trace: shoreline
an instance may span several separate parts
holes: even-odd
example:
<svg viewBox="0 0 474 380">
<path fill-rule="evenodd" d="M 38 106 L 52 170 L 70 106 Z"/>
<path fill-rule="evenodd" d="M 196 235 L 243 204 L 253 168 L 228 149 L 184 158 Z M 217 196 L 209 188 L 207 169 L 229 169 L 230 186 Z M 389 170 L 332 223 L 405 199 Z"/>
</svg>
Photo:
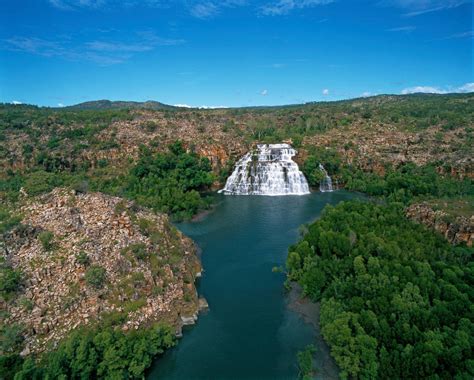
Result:
<svg viewBox="0 0 474 380">
<path fill-rule="evenodd" d="M 200 211 L 192 217 L 189 221 L 192 222 L 199 222 L 212 212 L 214 211 L 214 206 L 211 206 L 211 208 L 204 210 Z"/>
<path fill-rule="evenodd" d="M 201 221 L 215 210 L 215 209 L 220 202 L 215 198 L 216 194 L 213 194 L 214 198 L 213 202 L 209 205 L 209 208 L 202 210 L 201 210 L 191 217 L 188 221 L 192 223 Z"/>
<path fill-rule="evenodd" d="M 315 371 L 314 379 L 335 380 L 339 379 L 339 369 L 336 364 L 330 353 L 330 348 L 324 340 L 321 333 L 320 324 L 320 303 L 311 302 L 308 298 L 302 296 L 302 288 L 297 282 L 291 282 L 291 289 L 288 294 L 288 305 L 289 309 L 299 314 L 303 319 L 305 323 L 309 324 L 313 327 L 314 337 L 314 344 L 316 348 L 316 351 L 313 356 L 313 360 Z"/>
</svg>

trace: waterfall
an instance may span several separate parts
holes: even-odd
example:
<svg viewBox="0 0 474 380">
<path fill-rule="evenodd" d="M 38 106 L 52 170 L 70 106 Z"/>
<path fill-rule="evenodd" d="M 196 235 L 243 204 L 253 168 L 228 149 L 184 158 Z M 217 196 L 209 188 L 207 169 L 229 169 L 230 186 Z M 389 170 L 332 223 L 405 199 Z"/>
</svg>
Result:
<svg viewBox="0 0 474 380">
<path fill-rule="evenodd" d="M 319 164 L 319 168 L 323 173 L 325 177 L 325 178 L 320 181 L 320 191 L 323 192 L 332 192 L 333 190 L 332 180 L 331 177 L 330 177 L 322 164 Z"/>
<path fill-rule="evenodd" d="M 306 178 L 292 159 L 297 153 L 289 144 L 258 144 L 257 148 L 243 156 L 236 164 L 233 172 L 226 182 L 225 188 L 219 191 L 225 194 L 248 195 L 301 195 L 309 193 L 309 187 Z"/>
</svg>

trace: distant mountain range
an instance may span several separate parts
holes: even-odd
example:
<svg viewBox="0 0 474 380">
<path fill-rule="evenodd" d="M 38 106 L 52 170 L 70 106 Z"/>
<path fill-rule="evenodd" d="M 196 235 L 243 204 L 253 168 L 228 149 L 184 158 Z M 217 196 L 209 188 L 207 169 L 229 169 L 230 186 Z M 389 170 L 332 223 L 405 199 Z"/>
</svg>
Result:
<svg viewBox="0 0 474 380">
<path fill-rule="evenodd" d="M 364 104 L 373 103 L 382 103 L 387 101 L 415 99 L 452 98 L 462 97 L 467 95 L 468 97 L 474 93 L 463 94 L 457 93 L 440 94 L 420 93 L 399 95 L 391 94 L 383 94 L 366 97 L 354 98 L 337 100 L 317 101 L 312 101 L 304 103 L 268 106 L 269 105 L 252 106 L 230 107 L 228 108 L 243 109 L 268 109 L 291 108 L 321 104 L 340 103 L 358 103 L 363 102 Z M 193 107 L 175 106 L 151 100 L 143 102 L 133 101 L 113 101 L 104 99 L 102 100 L 89 101 L 65 107 L 52 107 L 53 109 L 74 110 L 94 110 L 129 109 L 167 110 L 179 110 L 191 108 L 198 109 L 204 109 L 207 107 Z M 20 103 L 15 106 L 28 107 L 43 107 L 33 105 Z"/>
<path fill-rule="evenodd" d="M 148 109 L 155 110 L 176 109 L 177 107 L 165 104 L 155 101 L 138 102 L 132 101 L 120 101 L 100 100 L 95 101 L 91 101 L 85 102 L 70 106 L 64 107 L 64 109 L 87 110 L 94 110 L 117 109 Z"/>
</svg>

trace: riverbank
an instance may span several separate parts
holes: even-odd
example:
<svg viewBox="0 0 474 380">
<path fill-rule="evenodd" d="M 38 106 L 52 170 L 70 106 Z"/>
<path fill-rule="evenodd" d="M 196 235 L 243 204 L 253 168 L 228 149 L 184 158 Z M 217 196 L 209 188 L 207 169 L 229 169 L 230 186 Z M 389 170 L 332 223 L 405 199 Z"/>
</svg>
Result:
<svg viewBox="0 0 474 380">
<path fill-rule="evenodd" d="M 339 379 L 339 370 L 334 360 L 331 356 L 329 347 L 322 337 L 320 326 L 320 303 L 311 302 L 308 298 L 303 296 L 301 287 L 298 283 L 292 282 L 291 285 L 291 289 L 288 294 L 288 305 L 289 309 L 299 314 L 304 320 L 308 324 L 312 326 L 314 333 L 314 343 L 316 350 L 313 356 L 313 361 L 316 371 L 315 379 L 334 380 Z"/>
</svg>

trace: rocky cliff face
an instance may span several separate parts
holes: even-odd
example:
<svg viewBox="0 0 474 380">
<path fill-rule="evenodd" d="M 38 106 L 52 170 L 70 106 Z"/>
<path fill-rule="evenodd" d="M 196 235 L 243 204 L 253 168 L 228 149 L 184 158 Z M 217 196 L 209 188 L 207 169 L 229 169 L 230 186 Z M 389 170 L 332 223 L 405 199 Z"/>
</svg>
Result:
<svg viewBox="0 0 474 380">
<path fill-rule="evenodd" d="M 57 189 L 35 200 L 24 200 L 20 212 L 23 216 L 22 225 L 6 237 L 6 260 L 16 269 L 20 269 L 23 274 L 23 283 L 17 298 L 2 305 L 8 312 L 4 324 L 22 324 L 26 341 L 26 347 L 23 353 L 40 352 L 51 346 L 77 327 L 111 316 L 122 316 L 124 321 L 121 325 L 122 330 L 136 329 L 151 322 L 159 321 L 174 324 L 179 330 L 184 318 L 196 316 L 199 306 L 194 281 L 202 270 L 191 240 L 184 236 L 170 224 L 166 215 L 153 213 L 136 207 L 130 202 L 98 193 L 79 194 L 63 189 Z"/>
<path fill-rule="evenodd" d="M 465 243 L 468 246 L 472 247 L 474 243 L 474 215 L 469 218 L 460 216 L 451 221 L 448 214 L 445 212 L 440 210 L 434 211 L 429 205 L 421 203 L 423 204 L 414 204 L 407 208 L 406 215 L 411 219 L 417 222 L 422 223 L 443 235 L 450 243 L 455 244 Z"/>
</svg>

